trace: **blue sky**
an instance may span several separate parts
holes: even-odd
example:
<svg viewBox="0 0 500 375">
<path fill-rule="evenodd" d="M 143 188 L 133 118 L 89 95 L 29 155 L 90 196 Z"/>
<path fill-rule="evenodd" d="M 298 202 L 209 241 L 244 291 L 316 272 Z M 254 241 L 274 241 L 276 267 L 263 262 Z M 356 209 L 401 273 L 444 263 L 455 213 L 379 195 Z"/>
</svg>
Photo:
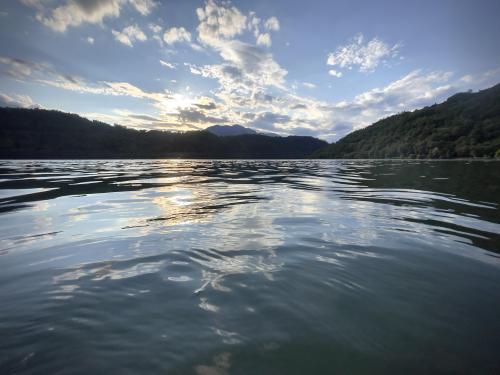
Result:
<svg viewBox="0 0 500 375">
<path fill-rule="evenodd" d="M 331 141 L 389 115 L 439 102 L 456 92 L 483 89 L 500 82 L 500 2 L 495 0 L 371 1 L 259 1 L 59 0 L 5 0 L 0 5 L 0 105 L 57 109 L 80 114 L 89 118 L 145 129 L 185 130 L 200 129 L 216 124 L 240 124 L 262 131 L 283 134 L 312 135 Z"/>
</svg>

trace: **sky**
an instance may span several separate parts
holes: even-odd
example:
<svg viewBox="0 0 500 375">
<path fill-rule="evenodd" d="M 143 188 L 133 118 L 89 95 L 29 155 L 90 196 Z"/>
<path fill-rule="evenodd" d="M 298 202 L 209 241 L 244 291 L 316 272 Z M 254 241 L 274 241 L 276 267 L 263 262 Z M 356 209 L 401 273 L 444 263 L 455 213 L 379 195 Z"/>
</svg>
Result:
<svg viewBox="0 0 500 375">
<path fill-rule="evenodd" d="M 0 106 L 37 107 L 75 113 L 88 118 L 135 128 L 180 131 L 203 129 L 209 126 L 238 124 L 263 132 L 271 132 L 283 135 L 309 135 L 332 141 L 390 115 L 441 102 L 456 92 L 485 89 L 500 82 L 500 0 L 431 0 L 407 1 L 345 0 L 305 1 L 283 0 L 224 1 L 208 0 L 1 0 L 0 5 Z"/>
</svg>

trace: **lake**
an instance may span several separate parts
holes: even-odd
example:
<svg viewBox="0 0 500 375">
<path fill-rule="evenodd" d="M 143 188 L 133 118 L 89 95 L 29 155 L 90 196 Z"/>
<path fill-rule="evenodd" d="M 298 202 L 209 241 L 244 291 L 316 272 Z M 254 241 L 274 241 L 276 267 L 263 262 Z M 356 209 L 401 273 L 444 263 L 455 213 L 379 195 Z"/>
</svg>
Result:
<svg viewBox="0 0 500 375">
<path fill-rule="evenodd" d="M 357 374 L 377 373 L 406 374 L 500 374 L 500 161 L 381 161 L 123 160 L 83 161 L 0 161 L 0 374 Z"/>
</svg>

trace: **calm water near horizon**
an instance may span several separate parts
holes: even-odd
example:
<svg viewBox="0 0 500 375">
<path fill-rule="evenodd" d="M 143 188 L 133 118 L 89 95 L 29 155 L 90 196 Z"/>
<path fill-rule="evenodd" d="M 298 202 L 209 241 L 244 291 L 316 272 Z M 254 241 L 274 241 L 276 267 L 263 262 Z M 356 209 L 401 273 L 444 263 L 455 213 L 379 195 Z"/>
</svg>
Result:
<svg viewBox="0 0 500 375">
<path fill-rule="evenodd" d="M 500 161 L 341 161 L 302 161 L 100 160 L 70 161 L 0 161 L 0 374 L 369 374 L 500 374 Z"/>
</svg>

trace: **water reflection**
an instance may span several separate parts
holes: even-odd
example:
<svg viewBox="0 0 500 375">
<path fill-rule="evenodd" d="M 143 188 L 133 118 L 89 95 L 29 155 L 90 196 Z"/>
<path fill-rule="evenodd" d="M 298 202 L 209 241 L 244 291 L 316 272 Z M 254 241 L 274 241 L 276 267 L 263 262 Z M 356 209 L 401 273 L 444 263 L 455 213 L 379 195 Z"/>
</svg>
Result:
<svg viewBox="0 0 500 375">
<path fill-rule="evenodd" d="M 87 372 L 176 373 L 220 374 L 244 372 L 245 365 L 263 363 L 274 355 L 295 364 L 285 370 L 271 361 L 274 372 L 303 373 L 309 370 L 292 360 L 305 350 L 319 363 L 340 353 L 350 359 L 359 356 L 379 370 L 384 368 L 384 357 L 404 358 L 411 352 L 431 350 L 435 339 L 454 353 L 451 364 L 470 352 L 486 366 L 491 350 L 499 345 L 498 339 L 490 337 L 478 344 L 485 331 L 497 328 L 498 302 L 480 309 L 500 289 L 500 211 L 498 162 L 358 161 L 115 161 L 2 161 L 0 165 L 0 294 L 7 303 L 0 306 L 0 327 L 9 338 L 0 344 L 0 373 L 57 373 L 72 357 Z M 407 361 L 417 368 L 434 368 L 434 362 Z M 401 336 L 410 338 L 408 353 L 398 344 Z M 95 363 L 84 362 L 82 355 L 96 357 Z M 454 326 L 468 326 L 459 332 Z M 84 349 L 76 350 L 75 341 Z M 58 360 L 49 360 L 56 352 Z"/>
</svg>

